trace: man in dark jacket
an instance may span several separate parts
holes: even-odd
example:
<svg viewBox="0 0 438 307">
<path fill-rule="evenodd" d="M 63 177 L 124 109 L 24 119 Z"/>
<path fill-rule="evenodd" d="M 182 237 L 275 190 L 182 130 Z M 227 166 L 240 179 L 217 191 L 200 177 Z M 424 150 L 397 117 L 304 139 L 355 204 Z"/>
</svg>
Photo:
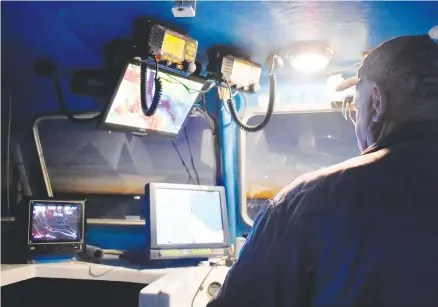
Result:
<svg viewBox="0 0 438 307">
<path fill-rule="evenodd" d="M 239 259 L 231 269 L 217 298 L 210 303 L 209 307 L 258 306 L 268 307 L 272 306 L 401 307 L 438 307 L 438 46 L 427 36 L 404 36 L 386 42 L 375 49 L 365 58 L 356 78 L 345 81 L 338 89 L 356 86 L 354 105 L 356 109 L 355 125 L 358 142 L 362 152 L 361 156 L 342 163 L 301 177 L 290 184 L 265 205 L 255 221 Z"/>
</svg>

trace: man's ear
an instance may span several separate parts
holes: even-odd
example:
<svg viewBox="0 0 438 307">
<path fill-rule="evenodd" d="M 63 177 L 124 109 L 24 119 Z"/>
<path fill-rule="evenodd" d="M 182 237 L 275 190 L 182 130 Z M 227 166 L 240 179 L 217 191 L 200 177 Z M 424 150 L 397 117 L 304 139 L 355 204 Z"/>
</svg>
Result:
<svg viewBox="0 0 438 307">
<path fill-rule="evenodd" d="M 376 84 L 374 84 L 372 88 L 373 92 L 372 95 L 372 99 L 373 115 L 372 120 L 375 122 L 379 122 L 383 116 L 386 110 L 386 99 L 384 99 L 384 97 Z"/>
</svg>

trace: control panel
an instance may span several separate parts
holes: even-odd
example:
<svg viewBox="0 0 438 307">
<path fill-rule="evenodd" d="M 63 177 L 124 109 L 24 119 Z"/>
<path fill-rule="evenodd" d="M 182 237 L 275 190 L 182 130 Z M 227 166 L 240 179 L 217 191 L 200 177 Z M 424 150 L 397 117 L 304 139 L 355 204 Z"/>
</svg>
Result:
<svg viewBox="0 0 438 307">
<path fill-rule="evenodd" d="M 228 248 L 187 248 L 185 249 L 151 249 L 150 254 L 150 259 L 167 259 L 188 258 L 206 258 L 220 256 L 228 254 Z"/>
<path fill-rule="evenodd" d="M 78 254 L 83 252 L 84 250 L 84 244 L 80 243 L 75 243 L 77 244 L 61 244 L 57 246 L 55 250 L 52 245 L 48 245 L 50 244 L 44 245 L 38 245 L 28 246 L 28 251 L 29 255 L 42 255 L 63 254 Z"/>
<path fill-rule="evenodd" d="M 179 271 L 169 274 L 157 280 L 141 290 L 139 298 L 139 306 L 174 307 L 205 307 L 219 292 L 224 282 L 229 269 L 227 266 L 201 266 L 197 267 L 185 268 Z"/>
</svg>

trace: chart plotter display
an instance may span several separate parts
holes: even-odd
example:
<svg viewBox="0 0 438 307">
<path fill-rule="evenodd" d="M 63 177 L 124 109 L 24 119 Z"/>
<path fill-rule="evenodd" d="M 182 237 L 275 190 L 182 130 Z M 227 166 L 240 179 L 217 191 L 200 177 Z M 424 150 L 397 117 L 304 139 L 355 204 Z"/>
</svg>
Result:
<svg viewBox="0 0 438 307">
<path fill-rule="evenodd" d="M 161 78 L 162 84 L 162 96 L 156 112 L 153 116 L 145 116 L 142 110 L 140 96 L 140 66 L 135 64 L 129 63 L 119 86 L 114 96 L 104 122 L 108 124 L 144 130 L 147 132 L 153 132 L 174 135 L 178 134 L 194 104 L 204 83 L 172 75 L 159 71 L 157 75 Z M 155 71 L 147 68 L 147 86 L 146 90 L 148 106 L 150 106 L 153 98 L 155 87 L 154 81 L 155 77 Z"/>
<path fill-rule="evenodd" d="M 36 202 L 31 205 L 30 212 L 29 235 L 29 244 L 43 243 L 76 242 L 81 242 L 83 238 L 83 212 L 83 208 L 81 204 L 75 203 L 44 203 Z"/>
<path fill-rule="evenodd" d="M 156 192 L 156 219 L 157 245 L 202 244 L 221 243 L 225 240 L 222 214 L 220 193 L 217 191 L 198 191 L 171 189 L 163 189 L 157 188 Z"/>
</svg>

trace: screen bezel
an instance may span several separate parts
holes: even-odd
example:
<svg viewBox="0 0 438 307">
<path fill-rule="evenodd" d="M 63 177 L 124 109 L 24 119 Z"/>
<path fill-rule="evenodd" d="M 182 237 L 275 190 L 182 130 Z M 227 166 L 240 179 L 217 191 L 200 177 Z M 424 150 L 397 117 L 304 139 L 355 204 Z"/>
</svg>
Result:
<svg viewBox="0 0 438 307">
<path fill-rule="evenodd" d="M 200 92 L 194 100 L 192 106 L 186 116 L 181 126 L 180 130 L 176 133 L 171 133 L 158 130 L 153 130 L 141 128 L 133 127 L 125 125 L 110 123 L 106 122 L 108 116 L 115 99 L 117 93 L 127 69 L 130 64 L 138 66 L 140 68 L 141 61 L 135 58 L 134 58 L 127 61 L 124 66 L 121 74 L 117 82 L 115 89 L 112 94 L 111 98 L 105 109 L 103 116 L 99 125 L 99 129 L 100 128 L 111 131 L 120 131 L 118 132 L 145 134 L 145 136 L 152 135 L 157 135 L 170 138 L 176 138 L 186 123 L 189 117 L 193 111 L 193 106 L 199 98 Z M 179 74 L 175 72 L 168 69 L 164 69 L 160 64 L 159 67 L 159 72 L 163 72 L 170 75 L 181 78 L 200 83 L 202 83 L 201 90 L 205 85 L 206 81 L 207 80 L 197 76 Z M 147 68 L 155 71 L 156 66 L 151 64 L 153 63 L 147 62 Z"/>
<path fill-rule="evenodd" d="M 230 239 L 225 192 L 224 186 L 213 186 L 191 185 L 181 184 L 159 183 L 149 183 L 146 187 L 146 193 L 145 198 L 148 203 L 146 218 L 146 225 L 149 225 L 150 235 L 149 233 L 150 241 L 150 249 L 175 249 L 216 248 L 224 248 L 230 246 Z M 219 192 L 221 209 L 223 227 L 224 237 L 224 241 L 219 243 L 183 244 L 157 244 L 157 230 L 156 207 L 156 189 L 167 189 L 178 190 Z"/>
<path fill-rule="evenodd" d="M 84 243 L 85 233 L 85 201 L 72 201 L 36 200 L 30 200 L 29 205 L 28 231 L 28 245 L 42 245 L 65 244 L 79 244 Z M 81 222 L 80 229 L 81 227 L 81 236 L 80 240 L 70 241 L 48 241 L 50 240 L 45 241 L 31 242 L 32 234 L 31 236 L 32 230 L 33 208 L 35 204 L 54 205 L 62 205 L 64 206 L 73 204 L 81 206 L 82 213 Z"/>
</svg>

